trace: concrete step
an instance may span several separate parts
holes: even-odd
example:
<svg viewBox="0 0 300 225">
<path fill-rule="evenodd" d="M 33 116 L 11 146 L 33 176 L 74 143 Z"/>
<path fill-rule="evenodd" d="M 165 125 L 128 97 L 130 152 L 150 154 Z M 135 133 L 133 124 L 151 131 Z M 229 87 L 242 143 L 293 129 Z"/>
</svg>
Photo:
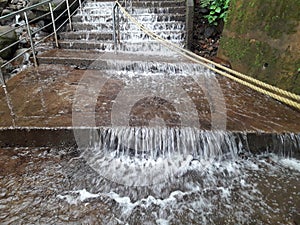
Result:
<svg viewBox="0 0 300 225">
<path fill-rule="evenodd" d="M 131 10 L 130 8 L 130 12 L 133 14 L 146 13 L 162 13 L 181 14 L 185 14 L 185 7 L 183 6 L 178 6 L 174 7 L 167 7 L 149 8 L 134 8 Z M 79 15 L 85 14 L 94 15 L 112 15 L 112 12 L 110 11 L 104 11 L 102 7 L 96 6 L 92 6 L 88 5 L 90 6 L 85 6 L 79 11 Z"/>
<path fill-rule="evenodd" d="M 125 70 L 144 71 L 147 67 L 155 65 L 156 68 L 150 68 L 159 71 L 163 71 L 168 70 L 172 68 L 174 72 L 177 67 L 177 72 L 184 67 L 184 64 L 191 66 L 195 69 L 204 68 L 200 65 L 192 62 L 186 59 L 183 59 L 179 56 L 175 56 L 174 54 L 170 56 L 148 55 L 130 53 L 118 52 L 118 54 L 111 52 L 107 52 L 92 50 L 85 51 L 83 50 L 54 49 L 44 53 L 38 56 L 39 64 L 55 64 L 68 65 L 75 66 L 79 68 L 83 68 L 105 70 L 109 69 L 118 71 Z"/>
<path fill-rule="evenodd" d="M 143 22 L 143 25 L 147 28 L 154 32 L 162 30 L 180 30 L 185 31 L 185 22 L 179 21 L 172 21 L 170 22 L 154 22 L 156 23 L 150 22 Z M 134 24 L 132 23 L 129 23 L 129 24 L 131 31 L 138 30 L 140 29 Z"/>
<path fill-rule="evenodd" d="M 135 52 L 145 52 L 148 54 L 160 54 L 163 52 L 167 53 L 168 49 L 166 48 L 158 42 L 156 41 L 152 41 L 138 40 L 134 42 L 130 41 L 123 41 L 119 44 L 118 45 L 118 50 L 122 51 Z M 92 50 L 113 51 L 114 49 L 114 45 L 113 41 L 92 41 L 94 40 L 89 41 L 79 40 L 72 40 L 66 41 L 68 40 L 64 41 L 59 41 L 59 44 L 61 48 L 66 49 L 71 49 Z M 180 42 L 174 44 L 177 44 L 182 47 L 184 43 Z"/>
<path fill-rule="evenodd" d="M 135 7 L 181 7 L 185 6 L 185 2 L 184 0 L 172 1 L 168 0 L 164 1 L 154 1 L 148 0 L 150 1 L 132 1 L 132 6 Z M 113 1 L 106 2 L 105 0 L 104 2 L 98 1 L 88 1 L 85 5 L 85 6 L 90 7 L 100 7 L 113 5 Z M 127 5 L 131 5 L 131 3 L 127 2 Z"/>
<path fill-rule="evenodd" d="M 89 50 L 94 50 L 109 51 L 113 51 L 114 49 L 114 44 L 112 40 L 102 41 L 91 40 L 87 41 L 83 40 L 65 40 L 63 41 L 59 41 L 59 44 L 61 48 L 66 49 L 70 49 Z"/>
<path fill-rule="evenodd" d="M 61 40 L 87 40 L 85 41 L 92 40 L 99 40 L 97 41 L 104 40 L 111 40 L 113 39 L 113 35 L 112 32 L 95 32 L 91 31 L 91 32 L 82 31 L 78 31 L 76 32 L 65 32 L 59 33 L 59 36 Z"/>
<path fill-rule="evenodd" d="M 72 22 L 90 22 L 107 23 L 112 22 L 113 19 L 111 14 L 107 15 L 97 15 L 89 14 L 87 15 L 74 15 L 72 18 Z"/>
<path fill-rule="evenodd" d="M 93 40 L 100 41 L 113 40 L 113 32 L 106 32 L 84 31 L 78 31 L 76 32 L 65 32 L 59 33 L 59 35 L 60 39 L 65 41 L 68 40 L 82 40 L 89 41 Z M 183 40 L 185 37 L 186 33 L 180 30 L 162 30 L 154 32 L 161 37 L 167 40 Z M 134 31 L 129 33 L 121 32 L 120 37 L 121 40 L 134 40 L 139 39 L 148 40 L 152 40 L 148 35 L 140 31 Z"/>
<path fill-rule="evenodd" d="M 140 22 L 167 22 L 176 21 L 180 21 L 184 22 L 185 20 L 185 14 L 173 14 L 168 13 L 164 14 L 134 14 L 133 17 L 137 19 Z"/>
<path fill-rule="evenodd" d="M 74 22 L 73 24 L 72 22 L 73 30 L 76 31 L 97 31 L 108 32 L 113 30 L 113 24 L 111 23 L 97 23 L 79 22 Z"/>
<path fill-rule="evenodd" d="M 133 8 L 132 12 L 133 14 L 148 13 L 157 13 L 164 14 L 168 13 L 173 14 L 185 14 L 186 11 L 184 6 L 179 6 L 175 7 L 167 7 L 149 8 Z"/>
<path fill-rule="evenodd" d="M 80 22 L 74 22 L 73 25 L 73 30 L 76 31 L 91 31 L 112 32 L 113 30 L 113 24 L 111 23 L 100 23 L 94 22 L 96 23 Z M 173 21 L 171 22 L 155 22 L 157 23 L 149 22 L 143 22 L 143 25 L 149 29 L 153 31 L 166 30 L 175 30 L 173 29 L 181 30 L 185 30 L 185 22 L 181 21 Z M 133 23 L 128 23 L 128 29 L 130 26 L 131 31 L 141 30 Z"/>
<path fill-rule="evenodd" d="M 184 22 L 185 20 L 185 14 L 136 14 L 132 16 L 137 19 L 140 22 L 163 22 L 180 21 Z M 72 21 L 75 22 L 95 22 L 108 23 L 113 21 L 111 20 L 113 20 L 111 15 L 96 15 L 90 14 L 92 15 L 76 15 L 72 17 Z M 127 17 L 126 19 L 122 19 L 122 21 L 125 20 L 127 21 Z"/>
<path fill-rule="evenodd" d="M 150 8 L 165 7 L 176 7 L 185 6 L 185 1 L 152 1 L 148 0 L 150 1 L 133 1 L 132 6 L 135 7 L 146 7 Z"/>
</svg>

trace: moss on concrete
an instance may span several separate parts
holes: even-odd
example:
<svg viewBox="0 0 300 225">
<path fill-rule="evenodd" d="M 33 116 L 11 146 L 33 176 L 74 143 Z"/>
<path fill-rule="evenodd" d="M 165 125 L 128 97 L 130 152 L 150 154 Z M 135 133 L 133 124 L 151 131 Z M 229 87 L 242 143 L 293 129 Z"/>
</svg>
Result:
<svg viewBox="0 0 300 225">
<path fill-rule="evenodd" d="M 283 1 L 279 0 L 252 0 L 240 2 L 236 0 L 232 0 L 231 5 L 232 8 L 229 14 L 228 25 L 233 24 L 234 22 L 237 34 L 243 34 L 251 30 L 260 30 L 266 32 L 269 37 L 276 38 L 280 38 L 281 35 L 286 34 L 295 33 L 296 31 L 297 23 L 300 19 L 300 15 L 299 10 L 300 0 L 287 0 Z M 288 23 L 285 21 L 289 21 Z"/>
<path fill-rule="evenodd" d="M 300 66 L 300 44 L 300 27 L 300 14 L 299 10 L 300 0 L 288 0 L 284 1 L 278 0 L 251 0 L 247 1 L 239 0 L 232 0 L 229 13 L 229 17 L 225 27 L 218 54 L 219 57 L 229 59 L 234 69 L 250 75 L 263 81 L 300 94 L 300 72 L 297 71 Z"/>
</svg>

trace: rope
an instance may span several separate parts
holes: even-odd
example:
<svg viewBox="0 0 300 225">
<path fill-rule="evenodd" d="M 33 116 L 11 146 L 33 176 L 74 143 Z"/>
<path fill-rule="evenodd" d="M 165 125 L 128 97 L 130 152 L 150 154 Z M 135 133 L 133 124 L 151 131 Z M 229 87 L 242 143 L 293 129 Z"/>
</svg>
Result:
<svg viewBox="0 0 300 225">
<path fill-rule="evenodd" d="M 199 56 L 192 52 L 182 48 L 173 43 L 166 40 L 146 28 L 141 24 L 125 10 L 117 0 L 116 3 L 119 7 L 124 15 L 127 17 L 136 25 L 149 36 L 158 41 L 166 47 L 171 49 L 177 53 L 194 62 L 202 65 L 226 77 L 255 90 L 259 92 L 269 96 L 290 106 L 294 107 L 300 110 L 300 103 L 296 102 L 291 99 L 297 100 L 300 101 L 300 96 L 290 92 L 271 85 L 263 82 L 221 65 L 214 62 L 203 57 Z M 250 81 L 255 84 L 252 84 L 244 80 Z M 269 89 L 269 91 L 262 88 L 263 87 Z M 277 94 L 270 91 L 271 90 L 278 93 Z M 216 66 L 214 67 L 210 66 L 209 64 Z M 220 69 L 227 71 L 225 72 L 218 69 Z M 239 79 L 241 78 L 246 80 Z M 257 85 L 262 87 L 255 86 Z M 277 95 L 279 94 L 284 96 Z M 232 75 L 238 76 L 236 77 Z M 285 97 L 289 97 L 289 99 Z"/>
</svg>

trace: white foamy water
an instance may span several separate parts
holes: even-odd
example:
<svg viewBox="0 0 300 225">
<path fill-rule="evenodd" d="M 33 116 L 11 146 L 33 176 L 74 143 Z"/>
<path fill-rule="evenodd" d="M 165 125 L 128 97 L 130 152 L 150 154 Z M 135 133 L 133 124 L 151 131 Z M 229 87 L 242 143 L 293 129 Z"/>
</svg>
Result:
<svg viewBox="0 0 300 225">
<path fill-rule="evenodd" d="M 101 199 L 107 197 L 114 203 L 113 209 L 118 213 L 118 219 L 124 223 L 149 222 L 149 224 L 170 224 L 191 223 L 193 221 L 197 224 L 230 224 L 230 221 L 236 224 L 247 224 L 251 221 L 256 221 L 257 223 L 270 224 L 276 221 L 292 221 L 290 216 L 294 215 L 297 211 L 295 203 L 299 197 L 300 188 L 299 184 L 300 174 L 296 171 L 287 175 L 286 172 L 286 166 L 272 166 L 273 161 L 265 161 L 257 157 L 251 157 L 247 160 L 238 159 L 232 160 L 226 160 L 212 164 L 203 171 L 202 163 L 194 162 L 193 166 L 186 165 L 185 172 L 179 176 L 174 180 L 148 187 L 148 194 L 133 199 L 130 195 L 127 195 L 119 189 L 112 189 L 108 192 L 97 192 L 96 196 L 101 195 Z M 283 211 L 283 205 L 289 208 L 290 214 L 286 214 L 286 219 L 277 216 Z M 281 192 L 283 196 L 289 193 L 285 203 L 283 203 L 280 197 L 276 197 L 276 192 Z M 159 190 L 168 190 L 168 194 L 163 196 L 159 192 Z M 272 200 L 265 197 L 267 193 L 272 196 Z M 256 217 L 262 212 L 264 217 Z M 129 187 L 128 191 L 134 191 L 134 188 Z M 142 221 L 139 215 L 144 215 Z M 284 161 L 287 159 L 280 159 Z"/>
<path fill-rule="evenodd" d="M 294 158 L 289 158 L 279 157 L 275 155 L 272 155 L 271 159 L 275 162 L 279 164 L 279 165 L 290 169 L 293 170 L 300 172 L 300 161 Z"/>
<path fill-rule="evenodd" d="M 185 166 L 183 172 L 172 179 L 153 185 L 141 187 L 130 187 L 121 185 L 102 177 L 89 166 L 84 159 L 68 149 L 20 149 L 0 149 L 2 167 L 0 173 L 0 201 L 1 205 L 0 218 L 1 224 L 18 224 L 20 220 L 30 224 L 62 224 L 71 222 L 78 224 L 171 224 L 177 225 L 188 224 L 222 224 L 226 225 L 237 224 L 294 224 L 299 215 L 300 172 L 282 165 L 271 155 L 266 154 L 256 156 L 249 154 L 243 156 L 247 158 L 222 159 L 204 168 L 197 160 Z M 286 157 L 277 157 L 281 161 L 286 161 Z"/>
<path fill-rule="evenodd" d="M 155 7 L 151 6 L 133 7 L 129 4 L 127 4 L 127 9 L 137 21 L 150 30 L 161 37 L 182 47 L 184 46 L 186 34 L 185 29 L 185 21 L 182 21 L 175 19 L 180 15 L 176 14 L 168 14 L 168 7 L 163 7 L 159 6 Z M 142 31 L 140 29 L 137 25 L 132 22 L 120 12 L 116 13 L 116 17 L 119 22 L 119 26 L 117 26 L 118 47 L 118 51 L 123 52 L 130 52 L 151 55 L 168 55 L 172 56 L 174 53 L 160 43 L 154 40 Z M 111 14 L 114 4 L 113 2 L 92 2 L 88 1 L 84 5 L 82 9 L 77 13 L 76 18 L 80 18 L 80 23 L 86 25 L 86 32 L 92 31 L 113 33 L 113 19 Z M 107 51 L 114 51 L 114 44 L 107 42 L 103 42 L 103 48 Z"/>
<path fill-rule="evenodd" d="M 100 196 L 99 194 L 93 194 L 89 192 L 85 189 L 81 189 L 83 190 L 73 191 L 69 192 L 69 194 L 61 195 L 57 195 L 58 198 L 66 201 L 71 205 L 80 203 L 92 198 L 96 198 Z"/>
<path fill-rule="evenodd" d="M 129 186 L 145 186 L 160 183 L 187 172 L 187 168 L 203 171 L 212 164 L 217 163 L 222 160 L 227 158 L 234 159 L 237 157 L 237 153 L 241 151 L 240 144 L 233 141 L 234 137 L 231 133 L 221 132 L 210 132 L 189 128 L 182 128 L 178 129 L 155 127 L 151 128 L 121 127 L 112 127 L 104 130 L 98 138 L 99 141 L 95 142 L 95 146 L 86 149 L 82 155 L 90 166 L 101 175 L 112 181 Z M 229 173 L 231 168 L 228 168 Z"/>
</svg>

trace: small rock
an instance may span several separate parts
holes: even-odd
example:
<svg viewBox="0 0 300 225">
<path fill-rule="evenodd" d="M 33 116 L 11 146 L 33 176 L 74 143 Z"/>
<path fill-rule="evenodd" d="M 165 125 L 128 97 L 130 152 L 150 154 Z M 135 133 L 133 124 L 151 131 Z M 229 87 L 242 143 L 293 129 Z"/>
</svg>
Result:
<svg viewBox="0 0 300 225">
<path fill-rule="evenodd" d="M 2 14 L 1 12 L 1 16 L 4 16 L 9 14 L 12 13 L 12 10 L 8 9 L 3 9 Z"/>
<path fill-rule="evenodd" d="M 204 33 L 204 37 L 207 38 L 209 38 L 213 36 L 214 34 L 215 36 L 216 31 L 214 27 L 210 26 L 209 26 L 205 29 Z"/>
<path fill-rule="evenodd" d="M 0 26 L 0 33 L 3 33 L 8 32 L 8 33 L 0 37 L 0 49 L 3 49 L 8 46 L 12 44 L 18 40 L 17 33 L 14 31 L 7 32 L 13 28 L 10 26 Z M 17 45 L 15 45 L 0 53 L 0 57 L 7 60 L 11 58 L 15 52 L 17 47 Z"/>
<path fill-rule="evenodd" d="M 206 14 L 210 11 L 206 8 L 201 8 L 200 7 L 199 12 L 203 14 Z"/>
<path fill-rule="evenodd" d="M 12 65 L 16 67 L 20 67 L 24 65 L 28 65 L 29 64 L 29 60 L 30 54 L 27 50 L 26 52 L 27 49 L 21 48 L 22 49 L 18 49 L 14 55 L 15 58 L 18 54 L 25 53 L 23 54 L 14 60 L 12 61 Z"/>
</svg>

